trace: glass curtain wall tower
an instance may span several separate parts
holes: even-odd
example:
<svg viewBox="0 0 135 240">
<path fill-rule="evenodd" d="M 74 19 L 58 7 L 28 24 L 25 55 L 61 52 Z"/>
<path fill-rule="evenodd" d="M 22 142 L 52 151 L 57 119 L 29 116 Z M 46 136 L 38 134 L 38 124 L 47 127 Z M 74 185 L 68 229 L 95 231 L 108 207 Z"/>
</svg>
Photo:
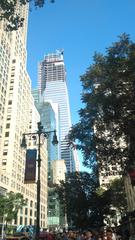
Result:
<svg viewBox="0 0 135 240">
<path fill-rule="evenodd" d="M 44 60 L 39 63 L 39 77 L 38 82 L 39 86 L 39 92 L 40 98 L 44 101 L 51 101 L 58 104 L 59 112 L 59 131 L 60 147 L 60 151 L 61 155 L 60 158 L 65 160 L 66 164 L 67 171 L 74 171 L 74 161 L 72 151 L 69 147 L 68 144 L 68 133 L 71 127 L 71 120 L 69 103 L 69 99 L 67 87 L 66 77 L 66 73 L 63 55 L 63 52 L 57 52 L 53 54 L 49 54 L 44 57 Z"/>
</svg>

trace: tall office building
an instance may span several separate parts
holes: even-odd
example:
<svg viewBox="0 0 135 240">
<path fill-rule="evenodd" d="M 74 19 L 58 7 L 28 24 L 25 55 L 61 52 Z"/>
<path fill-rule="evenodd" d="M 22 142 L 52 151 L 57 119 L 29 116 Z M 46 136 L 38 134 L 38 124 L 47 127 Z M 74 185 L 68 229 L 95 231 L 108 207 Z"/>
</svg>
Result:
<svg viewBox="0 0 135 240">
<path fill-rule="evenodd" d="M 58 143 L 57 145 L 53 145 L 52 143 L 54 132 L 52 131 L 57 130 L 57 135 L 58 135 L 57 125 L 56 112 L 53 108 L 51 102 L 38 102 L 40 103 L 36 104 L 37 109 L 40 115 L 40 119 L 45 131 L 47 132 L 49 131 L 50 133 L 48 134 L 47 141 L 48 159 L 48 179 L 52 181 L 51 166 L 52 161 L 60 159 L 59 158 L 60 153 L 59 148 L 59 139 L 57 136 L 58 141 Z M 55 110 L 57 110 L 57 104 L 55 104 Z"/>
<path fill-rule="evenodd" d="M 26 47 L 27 28 L 28 10 L 28 5 L 18 7 L 21 17 L 25 17 L 24 26 L 17 31 L 9 32 L 5 31 L 6 21 L 0 21 L 0 188 L 6 191 L 18 192 L 22 193 L 24 197 L 27 201 L 27 205 L 20 211 L 14 224 L 25 224 L 23 225 L 35 224 L 36 218 L 36 193 L 37 195 L 36 184 L 24 184 L 24 178 L 25 164 L 26 152 L 19 147 L 22 139 L 22 134 L 35 131 L 37 127 L 37 123 L 40 118 L 39 114 L 34 106 L 34 101 L 31 92 L 31 82 L 26 69 L 26 54 L 27 56 Z M 42 166 L 41 177 L 41 220 L 41 227 L 47 227 L 47 151 L 44 147 L 45 150 L 41 149 Z M 29 140 L 28 142 L 29 148 L 31 148 Z"/>
<path fill-rule="evenodd" d="M 59 130 L 60 148 L 60 152 L 61 154 L 60 159 L 64 159 L 66 163 L 67 172 L 68 171 L 75 171 L 75 167 L 72 149 L 69 148 L 68 143 L 68 133 L 71 127 L 71 120 L 69 103 L 69 99 L 67 85 L 66 76 L 66 72 L 63 55 L 63 52 L 57 52 L 57 53 L 46 55 L 44 59 L 39 65 L 39 77 L 38 81 L 39 85 L 39 89 L 40 99 L 42 99 L 45 101 L 51 101 L 58 104 L 59 112 Z"/>
<path fill-rule="evenodd" d="M 61 221 L 63 222 L 63 218 L 61 219 L 62 210 L 61 212 L 60 209 L 60 205 L 56 191 L 56 190 L 53 184 L 59 183 L 59 180 L 64 180 L 65 178 L 65 174 L 66 168 L 65 161 L 61 160 L 60 157 L 60 151 L 59 130 L 59 117 L 58 104 L 51 101 L 47 102 L 45 102 L 39 99 L 39 94 L 37 89 L 33 89 L 32 92 L 34 99 L 36 107 L 40 115 L 40 119 L 45 130 L 46 131 L 54 131 L 55 128 L 56 130 L 58 142 L 58 143 L 59 144 L 55 145 L 52 144 L 53 132 L 49 134 L 47 140 L 48 160 L 48 208 L 47 206 L 48 212 L 48 228 L 55 229 L 60 225 Z"/>
</svg>

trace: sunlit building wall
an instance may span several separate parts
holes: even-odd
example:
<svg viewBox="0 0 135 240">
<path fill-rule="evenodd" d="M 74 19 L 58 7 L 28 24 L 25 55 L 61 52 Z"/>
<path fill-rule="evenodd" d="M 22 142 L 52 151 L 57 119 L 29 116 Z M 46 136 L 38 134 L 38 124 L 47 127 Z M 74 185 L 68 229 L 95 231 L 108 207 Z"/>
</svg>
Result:
<svg viewBox="0 0 135 240">
<path fill-rule="evenodd" d="M 19 213 L 17 219 L 14 223 L 17 224 L 23 224 L 27 225 L 36 223 L 36 184 L 24 184 L 24 178 L 26 151 L 20 148 L 20 145 L 23 133 L 27 133 L 34 130 L 33 121 L 39 121 L 39 115 L 34 107 L 34 102 L 31 93 L 31 82 L 26 69 L 27 54 L 26 49 L 27 28 L 28 12 L 28 6 L 26 5 L 20 7 L 20 14 L 25 19 L 23 28 L 21 28 L 17 31 L 9 32 L 5 31 L 6 22 L 0 22 L 0 100 L 0 133 L 1 137 L 0 144 L 0 187 L 4 188 L 8 191 L 18 192 L 22 193 L 27 202 L 27 206 L 22 209 Z M 47 156 L 46 147 L 45 150 L 41 149 L 41 156 L 43 160 L 42 165 L 44 166 L 41 172 L 41 216 L 42 214 L 41 223 L 41 227 L 46 227 L 46 222 L 47 200 L 46 194 L 47 176 Z M 28 146 L 31 145 L 28 139 Z"/>
<path fill-rule="evenodd" d="M 74 165 L 73 169 L 78 172 L 80 171 L 80 165 L 79 156 L 76 148 L 75 146 L 72 152 L 74 161 Z"/>
<path fill-rule="evenodd" d="M 65 160 L 61 160 L 63 159 L 59 160 L 56 160 L 52 162 L 51 167 L 52 167 L 53 181 L 54 184 L 60 184 L 61 179 L 62 180 L 65 181 L 66 167 Z"/>
</svg>

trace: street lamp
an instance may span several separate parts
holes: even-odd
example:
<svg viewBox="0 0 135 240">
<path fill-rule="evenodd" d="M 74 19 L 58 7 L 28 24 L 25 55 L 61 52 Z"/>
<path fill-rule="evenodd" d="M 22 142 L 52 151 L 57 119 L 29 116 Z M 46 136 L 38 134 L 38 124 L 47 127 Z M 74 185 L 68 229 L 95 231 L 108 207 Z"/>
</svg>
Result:
<svg viewBox="0 0 135 240">
<path fill-rule="evenodd" d="M 57 145 L 58 143 L 56 132 L 56 130 L 50 131 L 44 131 L 43 129 L 43 125 L 42 127 L 41 122 L 39 122 L 37 123 L 38 127 L 38 130 L 36 132 L 32 133 L 24 133 L 23 136 L 21 146 L 22 148 L 26 148 L 27 147 L 26 140 L 25 136 L 32 136 L 34 140 L 35 138 L 36 140 L 36 136 L 38 136 L 38 160 L 37 158 L 38 166 L 37 183 L 37 207 L 36 224 L 36 239 L 40 238 L 39 237 L 40 227 L 40 175 L 41 159 L 40 153 L 41 141 L 41 136 L 45 137 L 43 138 L 48 138 L 49 134 L 53 132 L 54 133 L 52 143 L 53 145 Z"/>
</svg>

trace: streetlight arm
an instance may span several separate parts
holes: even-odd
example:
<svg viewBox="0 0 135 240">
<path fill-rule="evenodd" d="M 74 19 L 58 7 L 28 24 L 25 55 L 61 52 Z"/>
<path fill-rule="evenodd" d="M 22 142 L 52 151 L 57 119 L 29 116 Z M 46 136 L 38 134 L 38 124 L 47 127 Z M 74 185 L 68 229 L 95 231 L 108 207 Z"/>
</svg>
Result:
<svg viewBox="0 0 135 240">
<path fill-rule="evenodd" d="M 37 132 L 29 133 L 23 133 L 23 136 L 22 141 L 20 146 L 23 148 L 27 148 L 26 139 L 25 135 L 26 136 L 32 136 L 34 140 L 35 139 L 37 134 L 38 138 L 42 135 L 46 138 L 48 138 L 50 134 L 50 133 L 54 133 L 52 143 L 53 145 L 57 145 L 58 143 L 56 132 L 56 130 L 48 131 L 40 131 L 40 128 Z"/>
</svg>

